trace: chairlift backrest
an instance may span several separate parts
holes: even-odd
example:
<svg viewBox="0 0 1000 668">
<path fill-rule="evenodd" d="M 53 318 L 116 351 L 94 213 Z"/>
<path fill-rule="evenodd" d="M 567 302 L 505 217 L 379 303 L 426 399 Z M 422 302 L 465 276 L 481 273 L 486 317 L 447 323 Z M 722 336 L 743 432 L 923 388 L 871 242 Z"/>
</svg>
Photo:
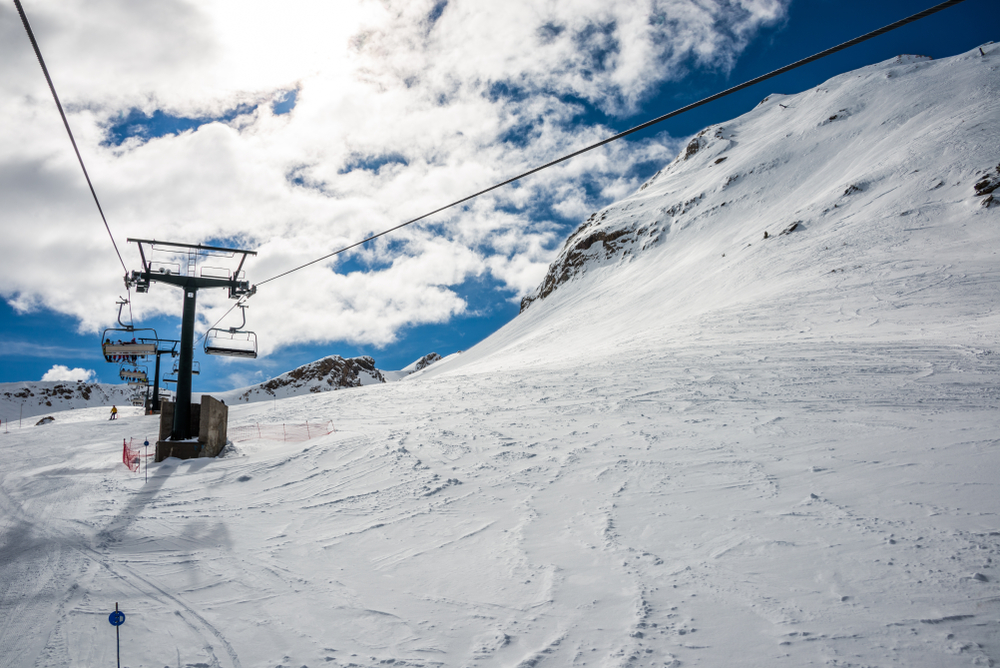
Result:
<svg viewBox="0 0 1000 668">
<path fill-rule="evenodd" d="M 205 354 L 249 358 L 257 358 L 257 341 L 255 332 L 245 331 L 234 331 L 218 329 L 211 329 L 206 333 L 204 347 Z"/>
<path fill-rule="evenodd" d="M 154 355 L 156 351 L 156 343 L 115 340 L 108 339 L 101 344 L 106 358 L 122 355 L 136 357 L 142 357 Z M 119 331 L 117 330 L 107 330 L 110 331 Z"/>
<path fill-rule="evenodd" d="M 128 302 L 123 300 L 118 303 L 119 307 L 118 320 L 120 327 L 106 329 L 102 336 L 102 351 L 107 361 L 112 363 L 135 362 L 139 357 L 153 356 L 156 352 L 159 340 L 155 330 L 151 328 L 137 328 L 122 322 L 122 309 Z"/>
<path fill-rule="evenodd" d="M 191 371 L 192 375 L 200 375 L 200 362 L 197 360 L 192 360 L 192 367 Z M 175 375 L 179 373 L 179 360 L 175 360 L 173 364 L 172 371 Z"/>
<path fill-rule="evenodd" d="M 249 358 L 253 359 L 257 357 L 257 338 L 254 332 L 242 329 L 246 324 L 246 305 L 239 305 L 242 311 L 243 319 L 241 326 L 226 329 L 214 328 L 207 331 L 204 340 L 204 350 L 206 354 L 235 357 Z"/>
<path fill-rule="evenodd" d="M 120 378 L 125 381 L 140 383 L 148 383 L 148 375 L 146 371 L 141 369 L 134 369 L 122 368 L 120 371 Z"/>
</svg>

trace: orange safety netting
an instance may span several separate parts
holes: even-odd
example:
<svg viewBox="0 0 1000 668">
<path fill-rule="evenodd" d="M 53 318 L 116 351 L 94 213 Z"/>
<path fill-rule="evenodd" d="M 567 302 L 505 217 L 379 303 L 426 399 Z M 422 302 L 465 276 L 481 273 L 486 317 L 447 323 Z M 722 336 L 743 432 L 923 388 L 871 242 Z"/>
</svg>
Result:
<svg viewBox="0 0 1000 668">
<path fill-rule="evenodd" d="M 255 424 L 228 428 L 227 437 L 232 441 L 269 440 L 299 442 L 333 433 L 335 429 L 332 422 L 321 423 L 307 422 L 298 424 Z"/>
<path fill-rule="evenodd" d="M 140 462 L 140 454 L 138 448 L 133 449 L 131 446 L 131 439 L 127 442 L 123 438 L 123 463 L 128 467 L 130 471 L 136 472 L 139 470 Z"/>
</svg>

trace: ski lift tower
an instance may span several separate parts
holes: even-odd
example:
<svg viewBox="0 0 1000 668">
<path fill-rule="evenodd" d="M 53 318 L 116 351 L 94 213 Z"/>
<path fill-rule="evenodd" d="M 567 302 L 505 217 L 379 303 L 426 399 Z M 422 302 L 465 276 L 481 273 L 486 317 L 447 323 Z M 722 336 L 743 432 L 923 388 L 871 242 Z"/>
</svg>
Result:
<svg viewBox="0 0 1000 668">
<path fill-rule="evenodd" d="M 153 413 L 159 413 L 160 409 L 160 404 L 159 387 L 161 376 L 160 372 L 162 355 L 167 354 L 177 358 L 180 341 L 162 339 L 158 341 L 155 353 L 155 380 L 153 386 L 153 391 L 151 401 L 146 411 Z"/>
<path fill-rule="evenodd" d="M 194 331 L 196 316 L 196 301 L 198 290 L 209 288 L 226 288 L 231 299 L 240 299 L 254 294 L 257 288 L 243 279 L 242 269 L 247 257 L 257 254 L 248 250 L 130 238 L 127 242 L 138 243 L 142 264 L 142 271 L 133 271 L 126 281 L 140 293 L 148 292 L 152 282 L 160 282 L 180 287 L 184 292 L 182 322 L 173 421 L 170 440 L 177 441 L 186 440 L 198 434 L 192 434 L 191 421 L 191 401 Z M 232 262 L 239 259 L 235 271 L 224 267 L 206 266 L 205 260 L 209 258 Z M 163 259 L 154 262 L 154 254 Z"/>
</svg>

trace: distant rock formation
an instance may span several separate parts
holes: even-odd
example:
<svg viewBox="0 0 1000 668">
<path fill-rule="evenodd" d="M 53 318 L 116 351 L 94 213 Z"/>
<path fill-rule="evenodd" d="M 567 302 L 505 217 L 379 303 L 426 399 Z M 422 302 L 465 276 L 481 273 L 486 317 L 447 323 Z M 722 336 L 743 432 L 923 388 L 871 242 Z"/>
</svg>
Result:
<svg viewBox="0 0 1000 668">
<path fill-rule="evenodd" d="M 432 352 L 419 359 L 413 366 L 412 372 L 421 370 L 442 359 L 441 355 Z"/>
<path fill-rule="evenodd" d="M 994 197 L 994 191 L 1000 188 L 1000 164 L 996 168 L 993 172 L 987 172 L 974 186 L 976 196 L 984 198 L 980 201 L 982 206 L 988 208 L 996 204 Z"/>
<path fill-rule="evenodd" d="M 124 384 L 118 385 L 100 383 L 57 381 L 30 381 L 18 383 L 0 383 L 0 420 L 4 421 L 44 414 L 53 411 L 131 404 L 132 399 L 143 396 L 143 391 L 132 388 Z"/>
<path fill-rule="evenodd" d="M 332 355 L 296 368 L 260 384 L 248 388 L 236 397 L 235 401 L 247 402 L 261 395 L 271 398 L 292 396 L 307 393 L 315 393 L 386 382 L 382 372 L 375 368 L 374 358 L 367 356 L 346 359 L 338 355 Z"/>
<path fill-rule="evenodd" d="M 332 355 L 296 368 L 260 384 L 224 393 L 214 393 L 230 403 L 260 401 L 343 389 L 397 381 L 425 368 L 442 359 L 441 355 L 431 352 L 399 371 L 385 371 L 376 368 L 374 359 L 369 356 L 350 358 Z"/>
</svg>

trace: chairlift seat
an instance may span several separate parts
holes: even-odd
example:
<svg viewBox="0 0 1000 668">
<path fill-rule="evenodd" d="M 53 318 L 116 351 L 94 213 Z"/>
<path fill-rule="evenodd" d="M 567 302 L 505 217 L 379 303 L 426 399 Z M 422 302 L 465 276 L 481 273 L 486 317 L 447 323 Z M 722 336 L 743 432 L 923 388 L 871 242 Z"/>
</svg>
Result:
<svg viewBox="0 0 1000 668">
<path fill-rule="evenodd" d="M 105 329 L 102 336 L 102 351 L 107 361 L 113 363 L 122 361 L 122 358 L 131 357 L 144 357 L 156 354 L 158 338 L 155 330 L 151 328 L 137 328 L 129 325 L 125 325 L 122 321 L 122 309 L 128 302 L 120 300 L 119 305 L 118 320 L 120 327 Z"/>
<path fill-rule="evenodd" d="M 257 355 L 257 341 L 255 332 L 244 330 L 234 330 L 210 329 L 205 336 L 204 350 L 205 354 L 255 359 Z"/>
<path fill-rule="evenodd" d="M 192 375 L 200 375 L 200 362 L 197 360 L 192 360 L 192 366 L 191 371 Z M 173 365 L 172 369 L 172 373 L 176 376 L 179 372 L 179 360 L 176 360 Z"/>
<path fill-rule="evenodd" d="M 148 375 L 145 371 L 137 369 L 120 369 L 120 379 L 132 383 L 148 384 Z"/>
<path fill-rule="evenodd" d="M 152 343 L 113 343 L 109 341 L 103 344 L 103 348 L 105 356 L 117 354 L 136 356 L 147 356 L 155 354 L 156 350 L 156 344 Z"/>
</svg>

